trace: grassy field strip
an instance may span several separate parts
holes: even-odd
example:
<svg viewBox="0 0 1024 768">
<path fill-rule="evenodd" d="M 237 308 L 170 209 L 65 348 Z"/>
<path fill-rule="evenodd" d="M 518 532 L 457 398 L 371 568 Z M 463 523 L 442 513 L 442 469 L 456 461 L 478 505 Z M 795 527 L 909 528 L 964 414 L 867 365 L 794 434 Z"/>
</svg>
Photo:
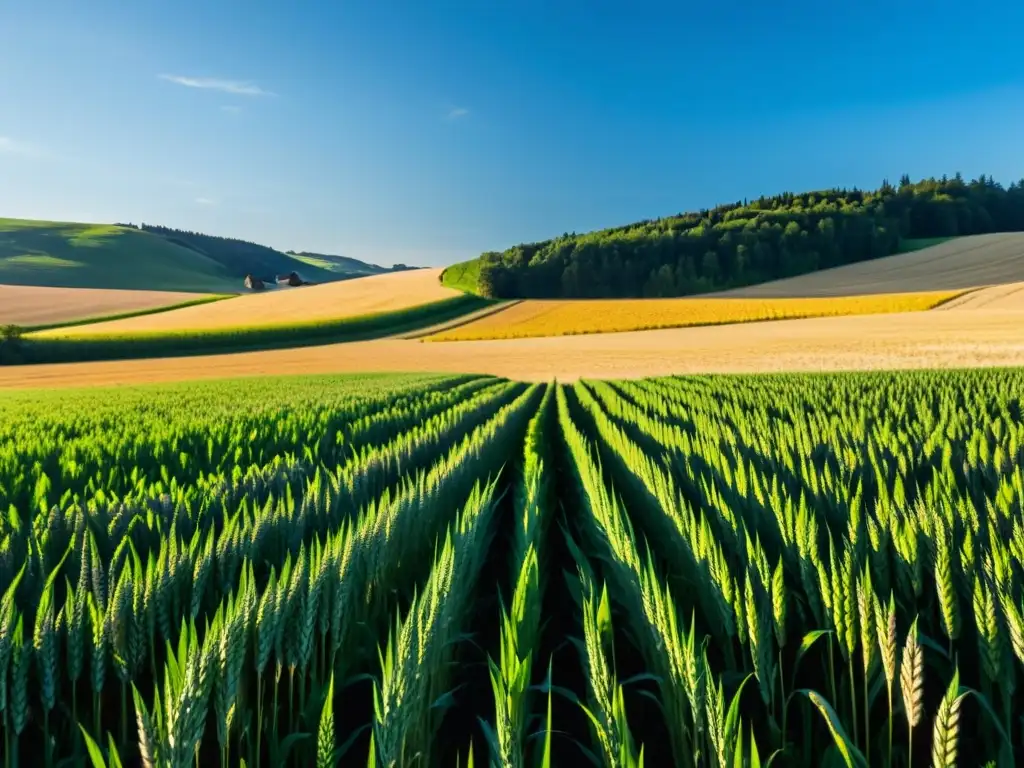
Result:
<svg viewBox="0 0 1024 768">
<path fill-rule="evenodd" d="M 497 302 L 478 311 L 463 316 L 451 321 L 397 336 L 397 338 L 408 339 L 420 339 L 451 330 L 499 312 L 520 303 L 520 299 L 511 301 Z"/>
<path fill-rule="evenodd" d="M 912 312 L 930 309 L 961 295 L 963 291 L 827 298 L 747 299 L 714 298 L 611 300 L 527 300 L 505 310 L 430 337 L 429 341 L 461 341 L 522 338 L 620 332 L 679 327 L 704 326 L 803 318 Z"/>
<path fill-rule="evenodd" d="M 480 268 L 479 258 L 468 261 L 458 263 L 445 268 L 440 277 L 442 284 L 453 289 L 469 293 L 477 293 Z"/>
</svg>

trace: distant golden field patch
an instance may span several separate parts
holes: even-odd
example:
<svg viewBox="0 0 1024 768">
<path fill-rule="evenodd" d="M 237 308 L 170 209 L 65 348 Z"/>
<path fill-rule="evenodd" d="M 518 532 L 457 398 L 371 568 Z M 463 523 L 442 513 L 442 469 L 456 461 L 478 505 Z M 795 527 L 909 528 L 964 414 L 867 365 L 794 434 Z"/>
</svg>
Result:
<svg viewBox="0 0 1024 768">
<path fill-rule="evenodd" d="M 475 321 L 428 337 L 428 341 L 460 341 L 506 339 L 620 332 L 681 327 L 717 325 L 787 319 L 913 312 L 931 309 L 964 293 L 959 291 L 901 293 L 821 298 L 709 298 L 582 300 L 527 300 Z"/>
</svg>

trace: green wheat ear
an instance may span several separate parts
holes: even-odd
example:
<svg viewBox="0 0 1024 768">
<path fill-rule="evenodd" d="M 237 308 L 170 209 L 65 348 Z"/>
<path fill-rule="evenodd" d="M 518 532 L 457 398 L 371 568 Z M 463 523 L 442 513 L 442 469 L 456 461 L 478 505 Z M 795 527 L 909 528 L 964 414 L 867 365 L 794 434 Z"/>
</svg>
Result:
<svg viewBox="0 0 1024 768">
<path fill-rule="evenodd" d="M 887 606 L 884 610 L 876 598 L 875 605 L 875 625 L 882 664 L 887 684 L 891 688 L 895 679 L 897 662 L 898 644 L 895 604 L 894 596 L 890 592 L 890 598 Z"/>
<path fill-rule="evenodd" d="M 957 763 L 957 746 L 960 724 L 960 711 L 961 703 L 967 694 L 960 691 L 959 678 L 959 669 L 957 668 L 949 687 L 944 695 L 934 722 L 933 733 L 932 762 L 933 768 L 953 768 Z"/>
<path fill-rule="evenodd" d="M 916 616 L 908 632 L 903 651 L 900 679 L 901 689 L 908 726 L 911 730 L 920 722 L 923 712 L 924 663 L 923 647 L 919 644 L 918 629 L 918 620 Z"/>
<path fill-rule="evenodd" d="M 335 754 L 335 734 L 333 709 L 334 687 L 334 676 L 332 672 L 323 705 L 318 731 L 317 748 L 317 768 L 334 768 L 336 763 Z"/>
<path fill-rule="evenodd" d="M 785 647 L 786 637 L 786 588 L 783 570 L 783 562 L 781 556 L 775 568 L 772 580 L 771 593 L 776 639 L 780 649 Z"/>
</svg>

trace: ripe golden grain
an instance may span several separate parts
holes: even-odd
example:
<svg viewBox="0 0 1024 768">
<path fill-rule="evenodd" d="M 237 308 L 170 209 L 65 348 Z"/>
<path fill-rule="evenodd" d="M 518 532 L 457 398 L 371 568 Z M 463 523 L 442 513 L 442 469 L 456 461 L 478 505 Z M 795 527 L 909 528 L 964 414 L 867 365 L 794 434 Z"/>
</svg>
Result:
<svg viewBox="0 0 1024 768">
<path fill-rule="evenodd" d="M 772 299 L 712 298 L 525 301 L 476 321 L 429 337 L 430 341 L 459 341 L 559 336 L 743 323 L 771 320 L 913 312 L 931 309 L 958 296 L 963 291 L 941 291 L 824 298 L 784 298 Z"/>
</svg>

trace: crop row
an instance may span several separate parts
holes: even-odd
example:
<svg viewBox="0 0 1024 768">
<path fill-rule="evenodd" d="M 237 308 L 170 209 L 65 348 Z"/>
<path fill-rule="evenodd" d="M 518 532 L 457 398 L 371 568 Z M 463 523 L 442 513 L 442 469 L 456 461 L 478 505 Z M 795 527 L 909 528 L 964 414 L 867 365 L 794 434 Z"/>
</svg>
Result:
<svg viewBox="0 0 1024 768">
<path fill-rule="evenodd" d="M 1020 751 L 1024 701 L 1016 683 L 1024 657 L 1024 425 L 1022 371 L 786 377 L 700 377 L 540 386 L 472 376 L 318 378 L 73 393 L 5 395 L 0 437 L 0 708 L 5 766 L 90 760 L 97 765 L 451 765 L 472 760 L 505 766 L 594 764 L 604 766 L 914 765 L 1013 764 Z"/>
</svg>

